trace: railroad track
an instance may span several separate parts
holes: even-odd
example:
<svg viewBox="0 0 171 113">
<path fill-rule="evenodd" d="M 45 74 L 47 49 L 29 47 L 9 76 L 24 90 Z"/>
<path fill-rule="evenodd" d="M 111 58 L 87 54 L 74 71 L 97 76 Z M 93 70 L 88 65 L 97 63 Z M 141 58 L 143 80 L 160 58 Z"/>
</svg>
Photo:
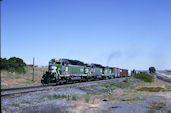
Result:
<svg viewBox="0 0 171 113">
<path fill-rule="evenodd" d="M 156 78 L 160 79 L 161 80 L 166 82 L 171 83 L 171 79 L 167 79 L 161 76 L 156 74 Z"/>
<path fill-rule="evenodd" d="M 33 86 L 23 87 L 11 88 L 1 89 L 1 95 L 2 97 L 7 96 L 15 96 L 17 94 L 22 94 L 32 92 L 38 91 L 45 90 L 45 88 L 47 88 L 51 86 L 52 85 L 39 85 L 37 86 Z"/>
<path fill-rule="evenodd" d="M 35 88 L 44 87 L 41 85 L 37 85 L 39 86 L 34 86 L 22 87 L 10 88 L 6 88 L 0 90 L 2 91 L 12 91 L 16 90 L 29 89 Z"/>
<path fill-rule="evenodd" d="M 109 81 L 113 81 L 118 82 L 119 79 L 124 80 L 124 78 L 117 78 L 113 79 L 103 80 L 97 81 L 81 82 L 76 83 L 72 84 L 68 84 L 58 85 L 54 86 L 54 84 L 46 85 L 32 86 L 26 87 L 10 88 L 5 89 L 1 89 L 1 95 L 2 97 L 6 97 L 13 96 L 13 97 L 23 95 L 21 94 L 26 94 L 32 92 L 43 91 L 50 90 L 54 90 L 62 88 L 68 88 L 83 87 L 93 85 L 97 85 L 98 82 L 102 82 L 102 83 L 107 81 L 111 82 Z"/>
</svg>

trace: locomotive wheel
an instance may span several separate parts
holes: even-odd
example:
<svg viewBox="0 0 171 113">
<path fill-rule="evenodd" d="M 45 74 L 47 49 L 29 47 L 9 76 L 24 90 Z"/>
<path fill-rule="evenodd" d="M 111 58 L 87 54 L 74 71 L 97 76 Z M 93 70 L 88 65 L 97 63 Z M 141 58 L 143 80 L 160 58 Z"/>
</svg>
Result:
<svg viewBox="0 0 171 113">
<path fill-rule="evenodd" d="M 44 80 L 41 80 L 41 82 L 44 86 L 45 83 Z"/>
<path fill-rule="evenodd" d="M 47 76 L 44 80 L 45 85 L 46 84 L 49 84 L 50 82 L 50 78 L 48 77 Z"/>
</svg>

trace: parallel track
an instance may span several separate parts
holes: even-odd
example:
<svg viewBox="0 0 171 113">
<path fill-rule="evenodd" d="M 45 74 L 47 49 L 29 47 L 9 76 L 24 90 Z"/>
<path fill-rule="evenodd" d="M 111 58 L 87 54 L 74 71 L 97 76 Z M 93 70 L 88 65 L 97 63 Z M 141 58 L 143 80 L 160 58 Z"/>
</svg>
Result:
<svg viewBox="0 0 171 113">
<path fill-rule="evenodd" d="M 171 83 L 171 79 L 167 79 L 156 74 L 156 78 L 160 79 L 161 80 L 166 82 Z"/>
</svg>

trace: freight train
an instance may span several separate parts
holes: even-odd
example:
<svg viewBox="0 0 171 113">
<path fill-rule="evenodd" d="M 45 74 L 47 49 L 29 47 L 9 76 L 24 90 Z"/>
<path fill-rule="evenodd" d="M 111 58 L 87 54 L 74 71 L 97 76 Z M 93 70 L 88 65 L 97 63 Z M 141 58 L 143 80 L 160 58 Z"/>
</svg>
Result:
<svg viewBox="0 0 171 113">
<path fill-rule="evenodd" d="M 122 69 L 114 67 L 106 67 L 99 64 L 87 64 L 83 62 L 77 60 L 63 59 L 51 59 L 49 62 L 48 71 L 44 74 L 43 75 L 41 81 L 42 84 L 47 84 L 52 83 L 61 84 L 69 82 L 82 81 L 88 81 L 98 79 L 110 79 L 118 77 L 127 77 L 128 75 L 128 70 L 126 69 Z"/>
</svg>

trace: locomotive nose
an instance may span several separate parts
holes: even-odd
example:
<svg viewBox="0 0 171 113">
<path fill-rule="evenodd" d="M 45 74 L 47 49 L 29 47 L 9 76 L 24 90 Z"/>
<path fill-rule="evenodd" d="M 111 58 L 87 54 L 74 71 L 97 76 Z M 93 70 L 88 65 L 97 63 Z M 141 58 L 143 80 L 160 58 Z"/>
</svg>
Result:
<svg viewBox="0 0 171 113">
<path fill-rule="evenodd" d="M 48 70 L 52 73 L 56 72 L 57 67 L 55 66 L 50 66 L 50 70 Z"/>
</svg>

